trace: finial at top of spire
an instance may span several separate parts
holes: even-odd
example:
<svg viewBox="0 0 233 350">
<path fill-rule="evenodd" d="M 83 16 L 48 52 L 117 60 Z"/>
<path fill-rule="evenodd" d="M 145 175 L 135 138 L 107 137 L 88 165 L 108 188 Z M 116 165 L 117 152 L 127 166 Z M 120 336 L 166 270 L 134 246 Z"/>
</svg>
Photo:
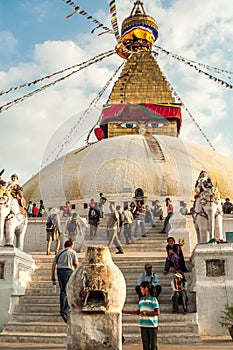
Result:
<svg viewBox="0 0 233 350">
<path fill-rule="evenodd" d="M 144 9 L 143 2 L 139 1 L 141 0 L 136 0 L 136 3 L 135 1 L 134 6 L 131 12 L 130 16 L 137 14 L 146 14 Z"/>
</svg>

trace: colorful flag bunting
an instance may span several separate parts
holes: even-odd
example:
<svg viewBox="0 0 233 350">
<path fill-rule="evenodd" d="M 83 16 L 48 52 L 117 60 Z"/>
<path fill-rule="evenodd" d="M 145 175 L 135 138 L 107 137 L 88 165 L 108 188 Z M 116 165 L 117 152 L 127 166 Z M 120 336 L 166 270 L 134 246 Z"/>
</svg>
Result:
<svg viewBox="0 0 233 350">
<path fill-rule="evenodd" d="M 105 33 L 109 33 L 113 34 L 113 31 L 107 27 L 105 26 L 100 22 L 93 17 L 87 12 L 79 6 L 73 2 L 72 2 L 69 0 L 63 0 L 64 2 L 73 8 L 74 8 L 74 11 L 70 14 L 66 16 L 66 18 L 70 18 L 71 17 L 75 14 L 78 13 L 84 16 L 89 20 L 94 22 L 96 24 L 102 27 L 105 31 Z M 92 34 L 95 31 L 91 31 Z M 95 29 L 99 28 L 100 27 L 96 27 Z"/>
<path fill-rule="evenodd" d="M 14 105 L 20 102 L 21 102 L 27 98 L 32 96 L 39 92 L 40 92 L 46 89 L 51 86 L 55 85 L 57 83 L 62 81 L 76 73 L 81 70 L 93 64 L 101 61 L 105 58 L 110 56 L 116 53 L 114 49 L 105 53 L 100 54 L 94 57 L 86 62 L 82 62 L 84 63 L 77 65 L 81 67 L 60 78 L 54 81 L 35 90 L 12 101 L 8 102 L 0 107 L 0 113 L 8 109 Z M 24 86 L 28 86 L 28 84 L 24 84 Z M 71 69 L 71 66 L 70 68 L 67 69 Z"/>
<path fill-rule="evenodd" d="M 117 42 L 121 41 L 120 40 L 119 30 L 118 25 L 117 17 L 116 2 L 115 0 L 110 0 L 108 1 L 109 7 L 109 11 L 111 16 L 111 20 L 113 31 L 115 35 Z"/>
<path fill-rule="evenodd" d="M 197 66 L 201 66 L 207 69 L 208 70 L 213 70 L 219 74 L 233 74 L 233 72 L 232 72 L 214 67 L 209 65 L 205 65 L 201 63 L 197 63 L 191 60 L 189 60 L 180 56 L 176 54 L 174 54 L 160 47 L 161 46 L 154 45 L 156 48 L 176 59 L 180 62 L 184 63 L 195 69 L 197 72 L 205 75 L 209 77 L 209 79 L 219 83 L 223 86 L 227 87 L 228 88 L 232 88 L 233 86 L 228 82 L 227 82 L 224 80 L 216 77 L 207 72 L 204 71 Z M 227 77 L 230 79 L 231 79 L 231 77 Z"/>
<path fill-rule="evenodd" d="M 2 95 L 8 94 L 7 93 L 15 91 L 25 87 L 29 87 L 33 84 L 34 85 L 44 80 L 45 79 L 49 79 L 54 76 L 65 72 L 71 69 L 78 67 L 78 66 L 87 65 L 88 63 L 93 61 L 93 58 L 91 58 L 91 59 L 64 69 L 56 72 L 52 74 L 39 78 L 31 82 L 22 84 L 15 87 L 11 87 L 10 89 L 1 91 L 0 93 L 0 97 Z M 103 53 L 100 54 L 94 57 L 96 58 L 101 57 L 105 54 L 113 53 L 115 52 L 114 50 L 110 50 L 110 51 Z"/>
</svg>

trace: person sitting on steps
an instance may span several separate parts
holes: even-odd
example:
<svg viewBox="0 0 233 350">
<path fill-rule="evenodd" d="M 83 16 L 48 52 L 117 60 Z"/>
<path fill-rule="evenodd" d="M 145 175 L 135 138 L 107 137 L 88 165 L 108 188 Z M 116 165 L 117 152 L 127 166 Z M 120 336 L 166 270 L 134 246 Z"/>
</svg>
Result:
<svg viewBox="0 0 233 350">
<path fill-rule="evenodd" d="M 171 282 L 171 284 L 173 292 L 172 297 L 171 299 L 173 304 L 173 308 L 172 312 L 174 313 L 178 313 L 179 309 L 179 305 L 182 305 L 183 307 L 184 314 L 188 313 L 188 306 L 187 287 L 187 282 L 185 277 L 183 273 L 181 272 L 177 272 L 174 274 L 174 278 Z"/>
<path fill-rule="evenodd" d="M 164 274 L 167 274 L 169 271 L 170 267 L 174 267 L 175 271 L 176 272 L 180 271 L 184 272 L 188 272 L 187 267 L 186 269 L 183 253 L 180 245 L 175 243 L 175 239 L 172 237 L 168 237 L 167 242 L 168 243 L 166 247 L 167 255 L 166 261 L 165 263 Z"/>
<path fill-rule="evenodd" d="M 159 282 L 157 275 L 157 274 L 152 272 L 152 264 L 150 263 L 146 263 L 145 266 L 145 272 L 141 273 L 141 275 L 140 275 L 135 288 L 137 295 L 138 293 L 139 299 L 139 301 L 142 297 L 142 295 L 140 287 L 141 283 L 146 281 L 149 282 L 149 286 L 153 288 L 154 288 L 156 298 L 158 299 L 162 289 Z"/>
</svg>

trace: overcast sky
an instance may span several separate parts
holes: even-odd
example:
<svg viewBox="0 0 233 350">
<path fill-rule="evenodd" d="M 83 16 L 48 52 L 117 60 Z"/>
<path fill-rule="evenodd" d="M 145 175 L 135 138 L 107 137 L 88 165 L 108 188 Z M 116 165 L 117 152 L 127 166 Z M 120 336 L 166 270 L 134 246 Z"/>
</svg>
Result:
<svg viewBox="0 0 233 350">
<path fill-rule="evenodd" d="M 106 34 L 99 36 L 100 30 L 90 33 L 95 24 L 78 14 L 66 19 L 73 9 L 61 0 L 0 0 L 0 91 L 25 83 L 77 64 L 114 48 L 116 43 L 114 35 Z M 26 182 L 41 166 L 49 154 L 51 160 L 72 126 L 76 124 L 77 130 L 75 138 L 79 143 L 98 118 L 102 104 L 106 102 L 112 87 L 111 85 L 101 99 L 98 107 L 78 126 L 78 121 L 84 111 L 105 85 L 122 61 L 118 56 L 114 55 L 79 72 L 51 87 L 0 113 L 1 123 L 1 157 L 0 168 L 6 168 L 4 177 L 6 181 L 13 172 L 19 173 L 21 183 Z M 201 63 L 229 71 L 233 71 L 232 63 L 233 11 L 232 0 L 176 0 L 170 1 L 144 0 L 145 11 L 156 19 L 159 27 L 159 36 L 156 44 L 171 52 Z M 162 70 L 171 84 L 218 152 L 233 158 L 233 121 L 231 109 L 233 100 L 233 90 L 214 82 L 206 76 L 166 55 L 159 53 L 158 61 Z M 105 25 L 111 27 L 107 0 L 78 0 L 74 2 Z M 208 146 L 206 142 L 188 115 L 183 112 L 183 124 L 180 137 Z M 134 1 L 117 0 L 118 24 L 130 14 Z M 0 106 L 33 90 L 26 88 L 0 97 Z M 223 75 L 210 71 L 209 73 L 233 84 L 231 74 Z M 51 81 L 47 79 L 40 84 L 35 85 L 34 90 Z M 67 145 L 67 151 L 73 146 Z"/>
</svg>

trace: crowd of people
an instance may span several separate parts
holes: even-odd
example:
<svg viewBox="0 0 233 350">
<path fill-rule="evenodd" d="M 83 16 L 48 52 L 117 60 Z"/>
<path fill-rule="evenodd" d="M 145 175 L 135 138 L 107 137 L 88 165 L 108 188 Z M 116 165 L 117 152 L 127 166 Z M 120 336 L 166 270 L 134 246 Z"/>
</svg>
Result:
<svg viewBox="0 0 233 350">
<path fill-rule="evenodd" d="M 114 203 L 110 202 L 109 205 L 108 215 L 106 217 L 106 234 L 108 241 L 108 246 L 115 245 L 117 249 L 116 253 L 123 254 L 122 240 L 127 244 L 134 240 L 131 238 L 141 236 L 146 238 L 146 233 L 145 224 L 149 224 L 154 228 L 156 219 L 163 220 L 163 210 L 160 203 L 157 199 L 154 205 L 151 209 L 148 205 L 144 205 L 143 201 L 131 202 L 129 206 L 128 205 L 122 208 L 119 204 L 115 207 Z M 100 222 L 105 216 L 105 204 L 107 200 L 101 192 L 99 195 L 99 201 L 96 201 L 92 198 L 88 204 L 87 222 L 89 225 L 89 239 L 92 240 L 98 235 L 98 229 Z M 72 211 L 72 206 L 68 200 L 64 206 L 62 216 L 67 218 L 65 229 L 65 233 L 67 234 L 67 238 L 75 241 L 78 235 L 82 235 L 81 225 L 80 224 L 77 213 Z M 48 216 L 47 223 L 53 222 L 53 227 L 57 227 L 57 230 L 51 230 L 46 227 L 48 241 L 54 240 L 58 240 L 60 235 L 60 229 L 57 223 L 59 221 L 60 223 L 60 218 L 54 218 L 53 208 Z M 40 209 L 39 207 L 35 216 L 39 216 Z M 50 245 L 48 245 L 47 254 L 50 254 Z M 33 216 L 33 205 L 32 208 L 32 218 Z M 43 201 L 41 201 L 41 205 L 43 205 Z"/>
<path fill-rule="evenodd" d="M 28 217 L 43 217 L 43 214 L 45 214 L 45 206 L 43 201 L 41 198 L 39 205 L 38 207 L 37 204 L 31 201 L 29 201 L 27 206 L 26 209 Z"/>
<path fill-rule="evenodd" d="M 153 207 L 144 204 L 144 200 L 139 200 L 135 202 L 133 201 L 128 205 L 122 207 L 119 205 L 115 206 L 113 202 L 109 202 L 109 208 L 106 225 L 107 231 L 108 246 L 115 245 L 117 249 L 116 254 L 123 254 L 124 252 L 122 245 L 123 239 L 127 245 L 133 240 L 133 237 L 146 237 L 146 224 L 148 224 L 152 227 L 155 227 L 156 218 L 162 221 L 164 219 L 162 206 L 158 200 L 156 200 Z M 98 228 L 100 221 L 104 216 L 104 205 L 107 200 L 104 196 L 104 202 L 100 203 L 103 198 L 103 194 L 101 193 L 99 202 L 97 202 L 92 198 L 89 204 L 88 221 L 90 228 L 90 234 L 89 238 L 92 239 L 97 236 Z M 169 210 L 165 220 L 166 224 L 163 230 L 163 233 L 168 232 L 170 227 L 168 224 L 169 220 L 173 213 L 169 213 L 172 206 L 170 199 L 166 198 L 166 203 L 169 199 Z"/>
<path fill-rule="evenodd" d="M 145 205 L 143 200 L 132 201 L 130 204 L 123 207 L 116 205 L 112 202 L 109 202 L 109 209 L 105 221 L 107 244 L 110 247 L 113 243 L 117 249 L 116 254 L 124 254 L 123 244 L 128 244 L 133 241 L 135 237 L 146 237 L 146 224 L 155 227 L 157 220 L 163 221 L 163 227 L 160 233 L 167 234 L 169 233 L 171 227 L 170 220 L 174 213 L 174 207 L 170 198 L 168 196 L 165 200 L 166 206 L 166 216 L 160 201 L 156 200 L 151 208 L 148 204 Z M 92 240 L 98 236 L 98 228 L 101 221 L 105 216 L 107 198 L 104 197 L 103 193 L 99 193 L 99 201 L 91 199 L 88 206 L 87 221 L 89 225 L 89 239 Z M 63 217 L 67 217 L 65 231 L 69 239 L 76 241 L 78 236 L 82 236 L 83 234 L 77 213 L 72 211 L 72 206 L 68 200 L 63 208 Z M 201 172 L 195 186 L 196 190 L 195 201 L 197 199 L 203 189 L 203 185 L 204 181 L 211 182 L 207 180 L 205 172 Z M 47 232 L 47 238 L 48 242 L 52 240 L 59 240 L 60 238 L 59 227 L 57 230 L 58 235 Z M 31 216 L 42 216 L 45 210 L 42 199 L 40 202 L 40 206 L 35 214 Z M 228 197 L 226 203 L 224 203 L 224 213 L 229 213 L 233 206 Z M 184 215 L 188 214 L 187 206 L 184 202 L 180 209 L 180 213 Z M 170 261 L 172 262 L 176 260 L 174 254 L 173 254 L 167 258 L 167 267 Z M 49 245 L 48 246 L 47 254 L 50 254 Z M 47 219 L 50 220 L 50 214 Z M 32 213 L 33 212 L 33 204 L 32 206 Z"/>
</svg>

